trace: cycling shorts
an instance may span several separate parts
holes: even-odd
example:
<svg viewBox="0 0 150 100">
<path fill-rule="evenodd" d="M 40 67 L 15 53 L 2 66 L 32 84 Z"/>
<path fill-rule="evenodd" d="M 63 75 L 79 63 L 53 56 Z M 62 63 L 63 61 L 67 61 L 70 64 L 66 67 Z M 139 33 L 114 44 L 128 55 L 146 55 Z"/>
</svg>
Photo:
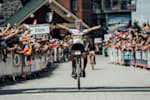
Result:
<svg viewBox="0 0 150 100">
<path fill-rule="evenodd" d="M 78 50 L 82 52 L 82 53 L 86 51 L 85 50 L 83 44 L 73 44 L 72 49 L 72 51 L 77 51 Z"/>
</svg>

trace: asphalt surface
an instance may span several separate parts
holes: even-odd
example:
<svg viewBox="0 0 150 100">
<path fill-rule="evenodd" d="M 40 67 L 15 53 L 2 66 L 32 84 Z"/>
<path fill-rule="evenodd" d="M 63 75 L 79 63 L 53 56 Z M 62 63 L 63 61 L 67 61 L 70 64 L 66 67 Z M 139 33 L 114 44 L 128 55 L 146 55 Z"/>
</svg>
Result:
<svg viewBox="0 0 150 100">
<path fill-rule="evenodd" d="M 71 78 L 71 62 L 59 64 L 52 67 L 50 70 L 53 70 L 42 74 L 41 77 L 36 78 L 25 81 L 19 81 L 15 83 L 4 84 L 0 86 L 0 100 L 149 100 L 150 98 L 150 71 L 143 69 L 138 68 L 121 66 L 112 64 L 109 64 L 109 59 L 102 56 L 97 56 L 97 63 L 94 72 L 91 68 L 90 64 L 88 64 L 86 72 L 87 72 L 87 77 L 81 79 L 81 85 L 82 89 L 80 90 L 77 89 L 77 81 Z"/>
</svg>

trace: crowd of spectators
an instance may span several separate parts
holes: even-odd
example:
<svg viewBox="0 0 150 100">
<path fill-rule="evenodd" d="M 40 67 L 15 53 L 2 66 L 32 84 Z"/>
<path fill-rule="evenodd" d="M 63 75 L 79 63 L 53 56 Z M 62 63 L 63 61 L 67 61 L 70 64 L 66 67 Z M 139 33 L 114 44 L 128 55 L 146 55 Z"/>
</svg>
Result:
<svg viewBox="0 0 150 100">
<path fill-rule="evenodd" d="M 114 28 L 112 34 L 110 34 L 110 38 L 109 39 L 106 43 L 107 48 L 108 47 L 111 47 L 117 49 L 121 49 L 123 51 L 130 51 L 135 52 L 133 51 L 139 50 L 143 51 L 150 50 L 150 26 L 147 24 L 145 22 L 141 28 L 136 26 L 137 27 L 133 26 L 123 30 L 115 30 Z"/>
<path fill-rule="evenodd" d="M 62 49 L 71 47 L 71 38 L 68 34 L 64 40 L 58 40 L 54 39 L 49 35 L 42 35 L 36 36 L 32 34 L 31 35 L 31 30 L 25 25 L 17 25 L 11 26 L 9 23 L 8 25 L 3 28 L 5 29 L 0 29 L 0 60 L 6 63 L 7 61 L 7 55 L 16 53 L 23 54 L 29 57 L 29 59 L 31 59 L 33 54 L 38 55 L 36 56 L 40 57 L 46 52 L 49 50 L 52 50 L 57 47 L 62 48 Z M 111 47 L 116 49 L 120 49 L 123 51 L 129 51 L 133 52 L 137 50 L 145 51 L 148 50 L 150 51 L 150 25 L 144 23 L 142 27 L 130 27 L 123 30 L 119 30 L 113 29 L 112 33 L 111 31 L 109 40 L 105 43 L 106 45 L 106 47 Z"/>
<path fill-rule="evenodd" d="M 46 52 L 49 50 L 53 50 L 52 49 L 58 47 L 62 48 L 65 47 L 69 47 L 69 42 L 71 38 L 67 37 L 68 40 L 58 40 L 54 39 L 49 35 L 36 35 L 31 34 L 31 30 L 25 25 L 16 25 L 12 26 L 9 24 L 2 30 L 1 28 L 0 33 L 0 60 L 6 63 L 7 61 L 7 56 L 8 54 L 12 54 L 13 55 L 15 53 L 23 54 L 27 56 L 28 56 L 29 64 L 33 64 L 32 63 L 30 59 L 34 57 L 32 57 L 33 54 L 38 56 L 39 57 L 40 57 Z M 65 46 L 62 46 L 63 45 Z"/>
</svg>

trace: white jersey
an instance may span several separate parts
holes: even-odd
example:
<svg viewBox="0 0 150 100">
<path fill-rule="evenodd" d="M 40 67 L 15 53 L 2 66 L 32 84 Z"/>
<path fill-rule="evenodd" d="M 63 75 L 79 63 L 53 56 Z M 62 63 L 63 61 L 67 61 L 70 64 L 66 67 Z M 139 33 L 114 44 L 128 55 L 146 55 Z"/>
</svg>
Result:
<svg viewBox="0 0 150 100">
<path fill-rule="evenodd" d="M 70 29 L 69 32 L 71 33 L 73 41 L 73 44 L 84 44 L 83 39 L 83 34 L 84 36 L 87 32 L 88 34 L 88 29 L 81 30 L 75 29 Z"/>
</svg>

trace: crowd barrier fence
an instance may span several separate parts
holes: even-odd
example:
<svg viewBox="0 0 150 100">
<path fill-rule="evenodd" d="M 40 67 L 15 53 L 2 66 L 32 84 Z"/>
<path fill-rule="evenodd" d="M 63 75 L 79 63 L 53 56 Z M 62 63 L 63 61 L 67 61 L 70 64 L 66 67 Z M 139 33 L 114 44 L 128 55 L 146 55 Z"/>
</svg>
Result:
<svg viewBox="0 0 150 100">
<path fill-rule="evenodd" d="M 133 52 L 131 51 L 122 51 L 119 49 L 112 48 L 108 48 L 108 53 L 110 62 L 113 63 L 123 65 L 133 66 L 137 66 L 146 68 L 150 68 L 150 52 L 148 50 L 144 51 L 138 50 Z"/>
<path fill-rule="evenodd" d="M 1 58 L 0 61 L 0 77 L 1 79 L 7 76 L 13 77 L 13 78 L 17 76 L 27 75 L 31 75 L 33 73 L 39 72 L 45 69 L 46 69 L 48 64 L 51 63 L 51 64 L 58 61 L 59 59 L 60 61 L 60 57 L 57 56 L 62 56 L 60 47 L 57 51 L 57 49 L 49 50 L 46 52 L 41 55 L 43 56 L 38 56 L 35 54 L 32 55 L 31 58 L 32 65 L 30 65 L 27 59 L 27 58 L 28 57 L 23 54 L 17 54 L 19 53 L 11 54 L 7 54 L 7 58 L 5 63 Z"/>
</svg>

